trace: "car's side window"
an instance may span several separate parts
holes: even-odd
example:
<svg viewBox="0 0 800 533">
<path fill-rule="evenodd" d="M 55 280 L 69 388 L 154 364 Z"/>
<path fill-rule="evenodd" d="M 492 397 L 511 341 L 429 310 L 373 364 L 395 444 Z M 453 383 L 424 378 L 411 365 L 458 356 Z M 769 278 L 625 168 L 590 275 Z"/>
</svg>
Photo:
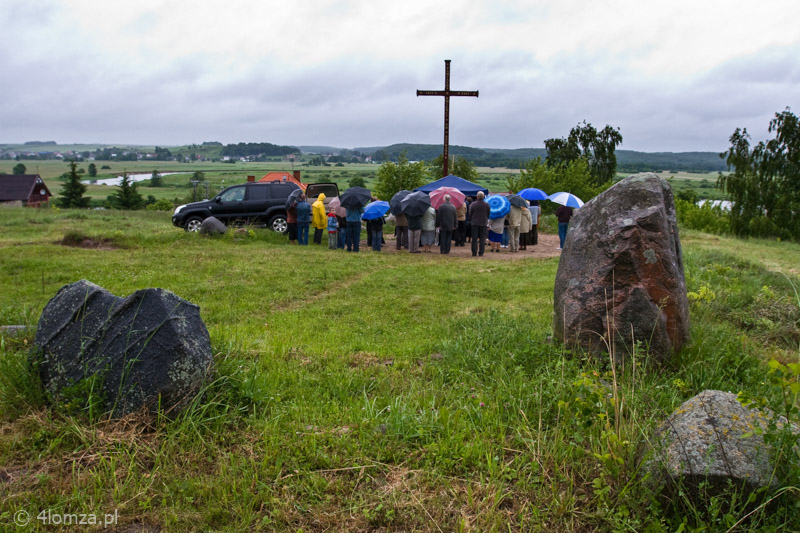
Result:
<svg viewBox="0 0 800 533">
<path fill-rule="evenodd" d="M 272 187 L 273 198 L 287 198 L 292 191 L 292 187 L 289 185 L 280 184 Z"/>
<path fill-rule="evenodd" d="M 269 196 L 269 191 L 270 187 L 266 186 L 253 185 L 247 188 L 247 195 L 248 193 L 247 201 L 262 201 L 266 200 Z"/>
<path fill-rule="evenodd" d="M 235 187 L 228 190 L 223 193 L 220 198 L 221 198 L 222 202 L 238 202 L 244 200 L 245 192 L 245 187 Z"/>
</svg>

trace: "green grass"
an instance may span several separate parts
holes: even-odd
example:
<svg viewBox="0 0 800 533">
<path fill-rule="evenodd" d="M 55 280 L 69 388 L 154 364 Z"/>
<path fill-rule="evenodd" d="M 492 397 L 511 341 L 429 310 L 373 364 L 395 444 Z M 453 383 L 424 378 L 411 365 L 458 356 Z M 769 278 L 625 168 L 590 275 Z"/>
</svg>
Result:
<svg viewBox="0 0 800 533">
<path fill-rule="evenodd" d="M 688 516 L 656 499 L 637 476 L 637 449 L 680 402 L 709 387 L 772 397 L 763 362 L 768 356 L 796 362 L 800 307 L 792 298 L 800 249 L 794 244 L 726 239 L 689 232 L 683 240 L 689 291 L 708 287 L 715 296 L 692 304 L 692 342 L 669 368 L 651 368 L 640 359 L 638 366 L 619 369 L 616 382 L 605 362 L 567 353 L 551 341 L 552 295 L 557 260 L 473 261 L 395 254 L 353 253 L 289 246 L 282 237 L 265 230 L 210 239 L 172 228 L 168 213 L 13 209 L 0 209 L 0 324 L 36 324 L 43 307 L 62 285 L 86 278 L 121 296 L 145 287 L 163 287 L 199 305 L 210 334 L 218 373 L 179 419 L 109 421 L 87 412 L 49 404 L 27 359 L 34 333 L 0 339 L 0 522 L 10 524 L 15 512 L 119 513 L 119 526 L 167 530 L 392 531 L 626 530 L 671 531 L 704 527 L 724 531 L 750 510 L 723 498 Z M 790 492 L 768 512 L 761 510 L 745 521 L 742 530 L 800 529 L 796 492 Z M 605 383 L 615 384 L 622 404 L 612 404 Z M 64 241 L 98 243 L 99 248 L 64 247 Z M 770 271 L 777 264 L 789 277 Z"/>
</svg>

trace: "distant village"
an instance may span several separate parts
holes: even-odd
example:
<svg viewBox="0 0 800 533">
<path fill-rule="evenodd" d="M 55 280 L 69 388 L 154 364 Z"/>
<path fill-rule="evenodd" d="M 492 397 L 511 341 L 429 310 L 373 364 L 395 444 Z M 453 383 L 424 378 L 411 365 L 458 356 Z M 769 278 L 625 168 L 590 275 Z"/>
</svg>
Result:
<svg viewBox="0 0 800 533">
<path fill-rule="evenodd" d="M 338 152 L 304 152 L 294 147 L 273 145 L 269 143 L 240 143 L 236 145 L 224 145 L 214 142 L 207 142 L 200 145 L 191 145 L 169 149 L 156 146 L 152 150 L 114 147 L 108 147 L 86 150 L 59 149 L 55 143 L 42 143 L 27 149 L 18 145 L 11 147 L 0 145 L 0 160 L 41 160 L 88 161 L 160 161 L 191 162 L 257 162 L 281 160 L 303 160 L 306 164 L 317 165 L 343 163 L 372 162 L 372 156 L 351 150 L 342 150 Z"/>
</svg>

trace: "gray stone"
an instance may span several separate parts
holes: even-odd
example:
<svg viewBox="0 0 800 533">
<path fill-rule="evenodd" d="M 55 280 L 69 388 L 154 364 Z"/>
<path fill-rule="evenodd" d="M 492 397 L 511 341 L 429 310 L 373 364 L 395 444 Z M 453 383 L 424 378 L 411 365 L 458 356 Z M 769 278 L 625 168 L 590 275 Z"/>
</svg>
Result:
<svg viewBox="0 0 800 533">
<path fill-rule="evenodd" d="M 681 248 L 672 191 L 667 181 L 653 174 L 641 174 L 628 177 L 576 210 L 570 223 L 556 278 L 554 292 L 554 334 L 571 347 L 579 347 L 595 354 L 607 352 L 612 345 L 615 358 L 619 361 L 632 352 L 638 343 L 658 360 L 666 360 L 687 342 L 689 335 L 688 304 Z"/>
<path fill-rule="evenodd" d="M 160 407 L 168 412 L 176 412 L 187 404 L 202 384 L 212 364 L 210 338 L 196 306 L 163 289 L 143 289 L 123 299 L 90 282 L 83 280 L 62 288 L 46 306 L 40 319 L 35 340 L 38 351 L 40 375 L 46 388 L 57 397 L 67 388 L 93 376 L 99 377 L 105 408 L 115 416 L 123 416 L 144 407 L 153 412 Z"/>
<path fill-rule="evenodd" d="M 742 437 L 756 428 L 766 428 L 768 414 L 742 406 L 734 393 L 712 390 L 706 390 L 681 405 L 656 432 L 653 449 L 647 454 L 644 471 L 649 472 L 653 480 L 669 486 L 697 487 L 702 482 L 707 483 L 706 494 L 723 491 L 731 481 L 735 486 L 753 490 L 760 487 L 776 485 L 770 455 L 770 448 L 758 433 L 746 437 Z"/>
<path fill-rule="evenodd" d="M 205 235 L 220 235 L 225 234 L 227 230 L 227 226 L 217 218 L 210 216 L 203 220 L 200 227 L 199 233 Z"/>
</svg>

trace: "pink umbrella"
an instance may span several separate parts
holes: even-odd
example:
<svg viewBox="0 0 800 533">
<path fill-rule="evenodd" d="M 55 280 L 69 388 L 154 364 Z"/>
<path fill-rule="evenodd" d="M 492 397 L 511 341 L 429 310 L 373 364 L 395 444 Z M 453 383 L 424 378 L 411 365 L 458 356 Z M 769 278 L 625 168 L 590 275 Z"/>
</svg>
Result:
<svg viewBox="0 0 800 533">
<path fill-rule="evenodd" d="M 335 197 L 327 204 L 327 212 L 331 213 L 332 212 L 338 217 L 344 218 L 346 215 L 346 209 L 341 206 L 340 202 L 339 197 Z"/>
<path fill-rule="evenodd" d="M 457 208 L 463 205 L 465 200 L 465 195 L 456 188 L 443 186 L 434 190 L 429 193 L 431 204 L 434 209 L 438 209 L 443 202 L 444 204 L 444 195 L 450 195 L 450 202 Z"/>
</svg>

